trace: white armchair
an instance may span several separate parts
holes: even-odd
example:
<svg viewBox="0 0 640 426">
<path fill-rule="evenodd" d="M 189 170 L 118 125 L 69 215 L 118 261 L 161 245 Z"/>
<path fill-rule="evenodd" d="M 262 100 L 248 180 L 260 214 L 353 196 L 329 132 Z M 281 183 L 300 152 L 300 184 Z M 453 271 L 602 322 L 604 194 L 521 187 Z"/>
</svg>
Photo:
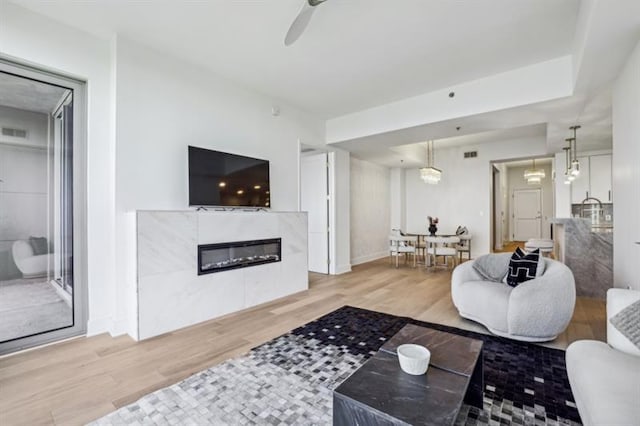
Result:
<svg viewBox="0 0 640 426">
<path fill-rule="evenodd" d="M 546 258 L 541 258 L 545 263 L 545 273 L 541 276 L 520 284 L 515 288 L 503 283 L 485 280 L 473 267 L 474 261 L 462 263 L 452 272 L 451 293 L 454 304 L 461 316 L 484 325 L 493 334 L 518 340 L 534 342 L 540 342 L 553 340 L 566 329 L 572 317 L 575 305 L 576 295 L 574 278 L 570 269 L 562 263 Z M 511 253 L 491 255 L 501 257 L 507 267 Z"/>
<path fill-rule="evenodd" d="M 44 277 L 48 275 L 50 265 L 52 265 L 53 258 L 53 254 L 50 253 L 37 255 L 34 254 L 33 248 L 29 242 L 24 240 L 16 240 L 12 246 L 12 253 L 14 262 L 22 274 L 24 278 L 29 278 Z"/>
<path fill-rule="evenodd" d="M 566 359 L 568 378 L 584 426 L 599 425 L 640 425 L 640 349 L 634 345 L 611 324 L 609 320 L 627 306 L 640 299 L 640 291 L 620 289 L 609 289 L 607 293 L 607 343 L 593 340 L 582 340 L 574 342 L 567 348 Z"/>
</svg>

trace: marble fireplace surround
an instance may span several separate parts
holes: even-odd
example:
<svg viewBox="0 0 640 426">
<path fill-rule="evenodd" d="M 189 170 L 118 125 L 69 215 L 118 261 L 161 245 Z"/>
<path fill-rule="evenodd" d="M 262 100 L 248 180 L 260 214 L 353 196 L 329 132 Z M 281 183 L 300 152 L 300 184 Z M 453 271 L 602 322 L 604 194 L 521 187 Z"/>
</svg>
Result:
<svg viewBox="0 0 640 426">
<path fill-rule="evenodd" d="M 307 226 L 307 214 L 303 212 L 226 211 L 202 212 L 190 211 L 140 211 L 136 212 L 137 258 L 137 284 L 138 338 L 142 340 L 247 308 L 308 289 Z M 281 238 L 282 261 L 202 275 L 197 274 L 197 245 L 235 241 Z"/>
</svg>

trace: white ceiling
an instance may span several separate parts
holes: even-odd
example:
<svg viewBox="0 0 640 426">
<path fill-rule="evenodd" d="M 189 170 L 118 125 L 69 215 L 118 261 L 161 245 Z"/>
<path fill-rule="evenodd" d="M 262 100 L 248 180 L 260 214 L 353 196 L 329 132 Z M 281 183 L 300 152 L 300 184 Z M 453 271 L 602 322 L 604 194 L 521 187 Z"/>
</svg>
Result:
<svg viewBox="0 0 640 426">
<path fill-rule="evenodd" d="M 434 139 L 439 147 L 450 145 L 476 145 L 491 141 L 546 137 L 548 152 L 559 152 L 571 135 L 570 126 L 579 123 L 584 127 L 578 131 L 579 151 L 611 148 L 611 83 L 640 33 L 640 0 L 602 0 L 598 3 L 574 0 L 329 0 L 318 7 L 306 31 L 294 45 L 285 48 L 284 36 L 305 0 L 165 0 L 143 1 L 115 0 L 0 0 L 12 2 L 105 39 L 111 39 L 115 34 L 169 54 L 174 58 L 205 67 L 222 76 L 273 98 L 275 103 L 284 101 L 324 118 L 331 118 L 566 55 L 576 55 L 580 19 L 588 17 L 593 25 L 589 51 L 583 55 L 583 71 L 575 84 L 582 89 L 567 98 L 479 114 L 338 143 L 357 157 L 388 166 L 415 167 L 424 162 L 423 141 Z M 582 13 L 591 6 L 595 16 Z"/>
<path fill-rule="evenodd" d="M 571 52 L 579 0 L 493 0 L 471 1 L 435 0 L 331 0 L 319 6 L 305 33 L 294 45 L 284 47 L 284 36 L 305 0 L 278 0 L 148 1 L 106 0 L 76 1 L 12 0 L 17 4 L 104 38 L 109 38 L 115 33 L 208 68 L 232 80 L 325 117 L 333 117 L 452 85 L 565 55 Z"/>
<path fill-rule="evenodd" d="M 0 72 L 0 105 L 24 110 L 48 114 L 52 113 L 64 94 L 68 90 L 60 87 Z"/>
</svg>

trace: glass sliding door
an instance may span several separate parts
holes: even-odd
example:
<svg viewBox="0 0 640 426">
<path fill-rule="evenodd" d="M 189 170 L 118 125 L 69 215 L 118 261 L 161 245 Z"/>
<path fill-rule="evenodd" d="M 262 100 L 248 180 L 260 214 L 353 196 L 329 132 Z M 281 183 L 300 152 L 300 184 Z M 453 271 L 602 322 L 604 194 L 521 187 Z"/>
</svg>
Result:
<svg viewBox="0 0 640 426">
<path fill-rule="evenodd" d="M 61 232 L 55 235 L 55 245 L 59 247 L 58 254 L 54 259 L 57 263 L 54 269 L 55 282 L 68 294 L 72 294 L 73 290 L 73 96 L 69 94 L 54 114 L 54 132 L 53 155 L 54 167 L 53 180 L 57 187 L 57 196 L 53 198 L 54 210 L 58 219 L 55 227 Z"/>
<path fill-rule="evenodd" d="M 78 213 L 75 197 L 75 171 L 84 163 L 74 156 L 81 139 L 76 137 L 80 127 L 77 121 L 83 117 L 75 108 L 78 96 L 83 97 L 83 85 L 72 80 L 5 62 L 0 61 L 0 339 L 0 354 L 80 334 L 85 331 L 85 318 L 84 283 L 77 283 L 75 270 L 78 265 L 75 247 Z"/>
</svg>

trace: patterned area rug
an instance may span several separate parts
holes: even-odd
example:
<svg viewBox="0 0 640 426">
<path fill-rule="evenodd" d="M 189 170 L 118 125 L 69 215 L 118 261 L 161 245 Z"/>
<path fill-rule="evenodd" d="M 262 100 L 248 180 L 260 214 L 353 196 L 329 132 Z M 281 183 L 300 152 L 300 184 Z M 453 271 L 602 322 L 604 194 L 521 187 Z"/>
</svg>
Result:
<svg viewBox="0 0 640 426">
<path fill-rule="evenodd" d="M 120 409 L 92 423 L 98 425 L 178 424 L 183 425 L 226 424 L 238 425 L 261 424 L 310 424 L 327 425 L 332 423 L 332 390 L 359 368 L 384 342 L 409 323 L 484 340 L 484 410 L 464 405 L 456 421 L 456 425 L 577 425 L 580 421 L 567 378 L 563 351 L 396 316 L 346 306 L 253 349 L 245 356 L 230 360 L 194 375 L 183 381 L 145 396 L 135 403 Z"/>
</svg>

